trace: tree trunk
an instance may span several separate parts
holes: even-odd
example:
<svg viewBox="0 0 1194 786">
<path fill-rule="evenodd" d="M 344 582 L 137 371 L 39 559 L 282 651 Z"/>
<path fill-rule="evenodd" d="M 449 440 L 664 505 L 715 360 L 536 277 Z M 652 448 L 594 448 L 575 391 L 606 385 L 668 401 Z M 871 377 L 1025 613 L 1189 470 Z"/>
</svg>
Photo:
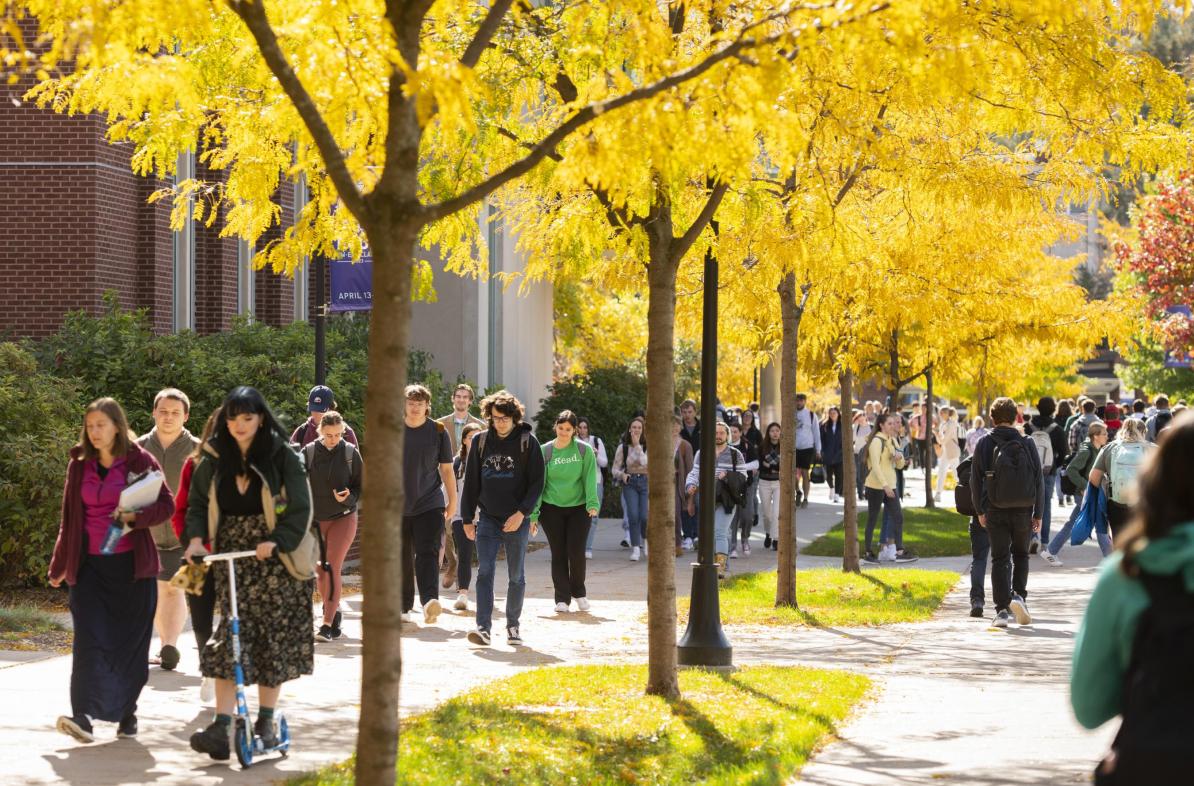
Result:
<svg viewBox="0 0 1194 786">
<path fill-rule="evenodd" d="M 366 429 L 369 445 L 369 471 L 365 473 L 363 497 L 369 520 L 361 531 L 363 641 L 361 671 L 361 702 L 355 770 L 356 784 L 394 784 L 397 758 L 399 686 L 402 664 L 400 647 L 402 566 L 401 524 L 404 504 L 403 469 L 404 422 L 401 409 L 392 403 L 405 387 L 414 247 L 420 226 L 417 221 L 391 221 L 389 226 L 372 227 L 366 232 L 373 255 L 373 309 L 371 313 L 366 410 Z"/>
<path fill-rule="evenodd" d="M 988 357 L 988 348 L 985 343 L 983 346 L 983 358 L 980 367 L 976 395 L 976 412 L 971 414 L 982 416 L 985 423 L 987 419 L 986 410 L 987 405 L 986 396 L 986 373 Z"/>
<path fill-rule="evenodd" d="M 898 400 L 900 390 L 902 386 L 900 377 L 899 358 L 899 332 L 898 328 L 892 331 L 889 348 L 888 399 L 888 412 L 898 412 L 899 407 Z"/>
<path fill-rule="evenodd" d="M 926 385 L 926 405 L 922 410 L 922 427 L 926 446 L 925 453 L 925 472 L 924 477 L 926 497 L 925 506 L 928 510 L 935 508 L 933 493 L 933 469 L 936 463 L 936 452 L 933 445 L 934 430 L 933 425 L 935 408 L 933 393 L 933 375 L 931 366 L 925 371 Z"/>
<path fill-rule="evenodd" d="M 674 377 L 674 347 L 675 289 L 678 261 L 671 261 L 672 228 L 669 218 L 647 226 L 650 260 L 648 271 L 649 290 L 647 368 L 667 371 L 647 374 L 646 440 L 648 451 L 648 557 L 647 561 L 648 637 L 648 694 L 677 699 L 680 695 L 677 670 L 676 632 L 677 628 L 674 544 L 675 514 L 675 477 L 672 430 L 675 408 Z"/>
<path fill-rule="evenodd" d="M 796 415 L 795 402 L 797 365 L 798 335 L 801 312 L 796 300 L 797 290 L 795 273 L 787 273 L 778 288 L 781 310 L 782 331 L 780 367 L 781 435 L 780 458 L 780 500 L 778 520 L 778 537 L 776 606 L 798 607 L 795 579 L 796 547 L 795 469 L 796 453 Z"/>
<path fill-rule="evenodd" d="M 858 541 L 858 530 L 856 480 L 852 416 L 853 406 L 853 373 L 848 370 L 839 373 L 840 399 L 840 407 L 842 426 L 843 484 L 844 497 L 843 518 L 844 541 L 843 572 L 860 573 L 860 559 Z"/>
</svg>

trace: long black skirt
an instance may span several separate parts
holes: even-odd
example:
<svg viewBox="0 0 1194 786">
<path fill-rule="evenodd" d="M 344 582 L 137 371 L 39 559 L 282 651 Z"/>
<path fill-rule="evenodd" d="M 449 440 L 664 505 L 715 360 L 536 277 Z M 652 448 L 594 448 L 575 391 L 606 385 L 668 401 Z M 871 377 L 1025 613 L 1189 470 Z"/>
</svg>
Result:
<svg viewBox="0 0 1194 786">
<path fill-rule="evenodd" d="M 118 722 L 136 711 L 139 695 L 148 680 L 148 660 L 157 600 L 157 587 L 155 578 L 135 579 L 133 552 L 111 555 L 87 555 L 81 564 L 76 583 L 70 590 L 70 607 L 74 628 L 73 657 L 70 689 L 73 715 L 85 714 L 96 720 Z"/>
</svg>

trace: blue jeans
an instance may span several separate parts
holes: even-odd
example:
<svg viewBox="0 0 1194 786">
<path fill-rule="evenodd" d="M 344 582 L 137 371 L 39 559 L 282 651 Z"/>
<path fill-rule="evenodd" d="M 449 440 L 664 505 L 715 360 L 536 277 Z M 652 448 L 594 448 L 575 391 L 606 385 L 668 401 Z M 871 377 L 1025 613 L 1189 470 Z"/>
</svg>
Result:
<svg viewBox="0 0 1194 786">
<path fill-rule="evenodd" d="M 591 525 L 589 529 L 589 533 L 586 540 L 586 551 L 592 551 L 599 516 L 594 516 L 591 521 Z M 603 498 L 603 486 L 599 483 L 597 486 L 598 509 L 600 510 L 601 502 Z"/>
<path fill-rule="evenodd" d="M 1054 536 L 1047 547 L 1049 552 L 1055 556 L 1059 554 L 1062 548 L 1069 542 L 1070 536 L 1076 520 L 1082 509 L 1080 502 L 1082 495 L 1078 493 L 1072 512 L 1063 528 Z M 1113 548 L 1111 537 L 1108 533 L 1102 533 L 1096 532 L 1096 538 L 1101 552 L 1104 557 L 1108 556 Z"/>
<path fill-rule="evenodd" d="M 696 541 L 699 533 L 699 517 L 700 513 L 699 500 L 699 494 L 694 499 L 694 513 L 690 516 L 687 511 L 687 499 L 681 509 L 681 523 L 682 537 Z M 681 496 L 684 497 L 683 490 L 681 490 Z"/>
<path fill-rule="evenodd" d="M 972 551 L 972 560 L 970 566 L 971 585 L 970 590 L 970 599 L 972 606 L 983 607 L 985 600 L 984 588 L 987 566 L 990 550 L 990 539 L 987 530 L 979 525 L 976 517 L 970 517 L 969 532 Z"/>
<path fill-rule="evenodd" d="M 729 554 L 730 538 L 730 528 L 735 516 L 735 510 L 727 513 L 719 503 L 714 509 L 714 538 L 715 552 L 721 554 Z"/>
<path fill-rule="evenodd" d="M 494 599 L 494 586 L 497 554 L 501 545 L 505 545 L 508 582 L 506 601 L 506 624 L 508 628 L 518 626 L 525 593 L 525 579 L 524 564 L 530 525 L 525 519 L 519 529 L 513 532 L 502 532 L 502 522 L 482 512 L 478 517 L 476 544 L 479 563 L 476 581 L 477 606 L 476 611 L 477 627 L 488 632 L 491 628 Z"/>
<path fill-rule="evenodd" d="M 647 523 L 648 488 L 647 477 L 644 473 L 629 476 L 622 490 L 623 507 L 628 521 L 631 546 L 639 547 L 646 541 Z"/>
<path fill-rule="evenodd" d="M 903 547 L 903 517 L 901 501 L 898 496 L 888 497 L 882 489 L 874 489 L 867 487 L 865 491 L 868 508 L 868 517 L 865 532 L 865 551 L 871 551 L 871 547 L 875 524 L 881 507 L 883 512 L 879 544 L 884 545 L 891 541 L 896 544 L 897 550 Z"/>
</svg>

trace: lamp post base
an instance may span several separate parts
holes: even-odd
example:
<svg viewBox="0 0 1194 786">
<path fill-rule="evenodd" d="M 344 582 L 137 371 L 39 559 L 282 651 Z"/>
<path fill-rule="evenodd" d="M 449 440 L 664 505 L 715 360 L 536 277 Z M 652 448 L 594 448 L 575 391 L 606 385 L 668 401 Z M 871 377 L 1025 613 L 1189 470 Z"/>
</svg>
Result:
<svg viewBox="0 0 1194 786">
<path fill-rule="evenodd" d="M 697 564 L 693 565 L 693 576 L 688 625 L 677 646 L 678 664 L 682 666 L 700 666 L 718 668 L 732 667 L 732 648 L 721 626 L 719 605 L 718 568 L 716 564 Z"/>
</svg>

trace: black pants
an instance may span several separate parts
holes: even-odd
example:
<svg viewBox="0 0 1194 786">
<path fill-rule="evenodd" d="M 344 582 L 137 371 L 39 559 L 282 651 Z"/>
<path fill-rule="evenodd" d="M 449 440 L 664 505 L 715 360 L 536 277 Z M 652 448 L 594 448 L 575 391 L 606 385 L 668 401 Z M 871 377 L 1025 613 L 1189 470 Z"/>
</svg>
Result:
<svg viewBox="0 0 1194 786">
<path fill-rule="evenodd" d="M 472 562 L 475 549 L 475 541 L 468 539 L 464 532 L 462 519 L 456 519 L 452 524 L 452 536 L 457 555 L 456 578 L 458 590 L 467 592 L 471 585 L 472 573 Z"/>
<path fill-rule="evenodd" d="M 840 462 L 833 464 L 824 464 L 826 473 L 826 482 L 833 490 L 835 494 L 841 496 L 843 492 L 843 464 Z"/>
<path fill-rule="evenodd" d="M 1029 548 L 1032 538 L 1032 509 L 997 510 L 992 508 L 987 514 L 987 530 L 990 540 L 990 549 L 992 565 L 992 591 L 996 612 L 1008 609 L 1013 591 L 1023 599 L 1027 597 L 1027 582 L 1029 571 Z"/>
<path fill-rule="evenodd" d="M 984 588 L 988 561 L 991 548 L 991 542 L 987 530 L 980 526 L 976 517 L 970 517 L 969 531 L 972 554 L 972 561 L 970 567 L 971 584 L 970 591 L 970 599 L 972 606 L 983 607 L 985 600 L 985 593 Z"/>
<path fill-rule="evenodd" d="M 425 606 L 431 599 L 439 599 L 439 554 L 444 522 L 444 510 L 440 508 L 403 518 L 403 547 L 404 555 L 403 578 L 403 612 L 410 612 L 414 605 L 415 584 L 417 583 L 421 603 Z"/>
<path fill-rule="evenodd" d="M 584 506 L 559 507 L 545 503 L 540 508 L 539 521 L 547 537 L 551 552 L 551 568 L 555 602 L 569 604 L 572 598 L 587 598 L 585 583 L 586 570 L 585 547 L 591 521 Z"/>
<path fill-rule="evenodd" d="M 1132 510 L 1129 506 L 1107 499 L 1106 502 L 1108 524 L 1112 537 L 1113 544 L 1118 543 L 1121 534 L 1130 522 Z"/>
<path fill-rule="evenodd" d="M 201 653 L 213 633 L 214 626 L 213 618 L 216 604 L 215 581 L 213 575 L 208 575 L 203 585 L 203 589 L 200 595 L 185 594 L 187 604 L 191 618 L 193 630 L 198 649 Z"/>
</svg>

